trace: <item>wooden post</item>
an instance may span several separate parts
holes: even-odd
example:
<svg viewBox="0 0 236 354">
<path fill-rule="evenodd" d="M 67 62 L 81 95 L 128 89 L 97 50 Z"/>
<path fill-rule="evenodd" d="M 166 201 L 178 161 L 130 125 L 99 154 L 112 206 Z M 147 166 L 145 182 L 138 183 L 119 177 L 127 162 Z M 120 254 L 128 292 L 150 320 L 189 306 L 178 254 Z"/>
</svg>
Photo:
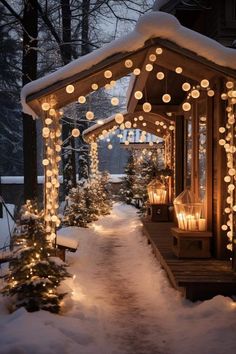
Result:
<svg viewBox="0 0 236 354">
<path fill-rule="evenodd" d="M 175 191 L 177 197 L 184 189 L 184 116 L 180 115 L 181 116 L 176 116 L 175 135 Z"/>
</svg>

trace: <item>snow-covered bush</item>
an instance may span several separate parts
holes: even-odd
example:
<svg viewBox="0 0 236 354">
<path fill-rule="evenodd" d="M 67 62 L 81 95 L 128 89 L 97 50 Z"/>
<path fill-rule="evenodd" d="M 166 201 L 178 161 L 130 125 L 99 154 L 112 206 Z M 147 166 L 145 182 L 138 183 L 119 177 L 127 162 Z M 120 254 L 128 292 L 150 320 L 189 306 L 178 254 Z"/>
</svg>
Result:
<svg viewBox="0 0 236 354">
<path fill-rule="evenodd" d="M 110 195 L 108 187 L 108 174 L 104 173 L 99 175 L 95 178 L 90 178 L 86 180 L 84 179 L 78 182 L 77 187 L 70 190 L 69 194 L 66 199 L 67 203 L 64 214 L 63 220 L 63 224 L 67 226 L 74 226 L 87 227 L 88 224 L 93 221 L 96 221 L 100 215 L 106 215 L 110 212 L 112 204 Z"/>
<path fill-rule="evenodd" d="M 43 217 L 43 213 L 38 211 L 35 206 L 28 200 L 26 204 L 22 207 L 20 219 L 13 238 L 13 258 L 10 262 L 9 267 L 9 271 L 5 279 L 7 283 L 2 292 L 4 295 L 12 297 L 11 312 L 20 307 L 25 307 L 27 311 L 31 312 L 43 309 L 54 313 L 58 313 L 60 309 L 60 303 L 65 294 L 58 292 L 58 287 L 63 279 L 70 276 L 67 271 L 65 263 L 55 256 L 55 250 L 48 241 L 45 229 Z"/>
</svg>

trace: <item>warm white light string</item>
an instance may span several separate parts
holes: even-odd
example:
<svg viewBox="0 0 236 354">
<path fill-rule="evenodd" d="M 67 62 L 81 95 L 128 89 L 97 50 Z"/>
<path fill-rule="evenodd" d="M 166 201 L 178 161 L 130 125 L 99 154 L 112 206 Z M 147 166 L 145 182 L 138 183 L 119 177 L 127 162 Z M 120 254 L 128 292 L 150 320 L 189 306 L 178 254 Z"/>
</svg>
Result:
<svg viewBox="0 0 236 354">
<path fill-rule="evenodd" d="M 227 117 L 227 121 L 225 125 L 219 128 L 219 132 L 222 134 L 222 138 L 219 140 L 219 144 L 224 147 L 226 155 L 227 166 L 226 170 L 226 174 L 224 178 L 225 183 L 227 183 L 227 191 L 226 206 L 224 210 L 226 217 L 226 222 L 221 226 L 222 230 L 227 232 L 228 242 L 227 248 L 232 251 L 233 249 L 233 242 L 235 242 L 235 236 L 236 222 L 235 218 L 236 210 L 236 148 L 236 83 L 230 80 L 226 82 L 226 86 L 227 92 L 222 94 L 221 98 L 227 102 L 226 111 Z"/>
</svg>

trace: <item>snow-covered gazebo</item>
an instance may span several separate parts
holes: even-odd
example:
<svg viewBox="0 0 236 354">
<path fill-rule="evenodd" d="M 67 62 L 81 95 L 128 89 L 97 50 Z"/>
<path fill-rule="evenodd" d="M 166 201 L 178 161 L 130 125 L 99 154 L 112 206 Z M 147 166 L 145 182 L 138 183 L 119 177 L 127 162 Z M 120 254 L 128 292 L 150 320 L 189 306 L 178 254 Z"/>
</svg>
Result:
<svg viewBox="0 0 236 354">
<path fill-rule="evenodd" d="M 129 120 L 131 127 L 145 130 L 156 135 L 169 139 L 171 147 L 170 153 L 175 171 L 173 188 L 176 196 L 190 185 L 194 193 L 205 202 L 205 215 L 207 228 L 213 235 L 213 255 L 218 258 L 229 257 L 227 246 L 232 249 L 235 230 L 235 221 L 236 201 L 234 188 L 236 175 L 235 156 L 235 144 L 236 62 L 236 51 L 222 46 L 213 40 L 181 26 L 176 18 L 166 13 L 152 12 L 141 17 L 137 23 L 134 31 L 85 56 L 78 59 L 58 70 L 25 86 L 22 90 L 22 104 L 25 112 L 42 118 L 44 123 L 43 134 L 46 146 L 44 162 L 46 179 L 45 184 L 45 218 L 53 238 L 55 226 L 58 222 L 57 215 L 58 181 L 58 163 L 60 159 L 60 109 L 70 103 L 77 101 L 82 102 L 84 96 L 122 77 L 132 74 L 128 96 L 127 111 L 120 119 L 115 116 L 105 120 L 103 125 L 96 125 L 86 131 L 84 136 L 87 141 L 92 141 L 101 135 L 117 128 Z M 138 120 L 139 115 L 143 117 L 143 121 Z"/>
</svg>

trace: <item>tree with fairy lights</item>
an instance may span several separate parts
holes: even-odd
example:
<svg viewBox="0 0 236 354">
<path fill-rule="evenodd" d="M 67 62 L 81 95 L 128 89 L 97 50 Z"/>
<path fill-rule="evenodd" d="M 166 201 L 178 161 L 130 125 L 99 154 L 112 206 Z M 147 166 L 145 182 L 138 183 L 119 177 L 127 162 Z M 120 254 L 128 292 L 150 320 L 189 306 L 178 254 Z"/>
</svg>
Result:
<svg viewBox="0 0 236 354">
<path fill-rule="evenodd" d="M 32 312 L 40 310 L 46 310 L 55 313 L 60 312 L 60 304 L 66 293 L 58 293 L 58 287 L 63 279 L 70 276 L 66 269 L 65 263 L 53 256 L 55 251 L 47 239 L 42 212 L 38 212 L 34 204 L 27 200 L 27 204 L 22 207 L 20 220 L 13 238 L 13 259 L 9 265 L 9 272 L 6 278 L 7 285 L 3 288 L 2 293 L 13 298 L 12 311 L 24 306 L 27 311 Z"/>
<path fill-rule="evenodd" d="M 87 227 L 87 225 L 90 221 L 90 217 L 89 214 L 90 212 L 86 206 L 86 200 L 85 191 L 83 186 L 85 181 L 81 180 L 78 184 L 76 188 L 72 188 L 69 193 L 69 194 L 66 198 L 67 205 L 66 206 L 63 218 L 63 224 L 66 226 L 72 226 Z"/>
<path fill-rule="evenodd" d="M 126 176 L 123 178 L 122 185 L 120 192 L 122 200 L 128 204 L 131 204 L 133 201 L 134 196 L 134 192 L 133 188 L 135 181 L 135 173 L 136 175 L 134 156 L 132 152 L 128 159 L 127 166 L 126 164 L 125 172 Z"/>
</svg>

